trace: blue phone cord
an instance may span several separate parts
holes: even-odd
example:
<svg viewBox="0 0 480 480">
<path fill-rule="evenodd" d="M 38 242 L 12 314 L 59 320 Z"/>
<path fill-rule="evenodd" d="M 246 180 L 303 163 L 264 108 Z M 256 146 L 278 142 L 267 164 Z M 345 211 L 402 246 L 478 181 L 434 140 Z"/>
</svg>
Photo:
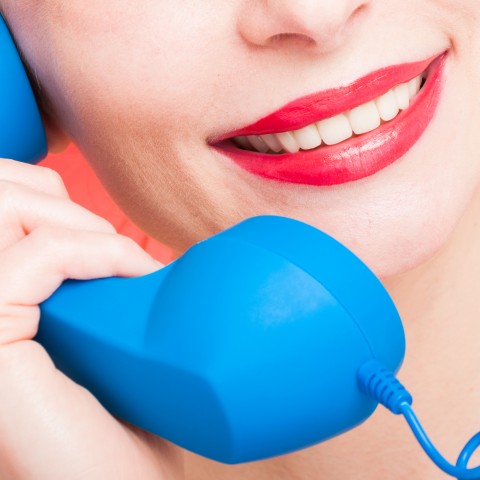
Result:
<svg viewBox="0 0 480 480">
<path fill-rule="evenodd" d="M 446 473 L 460 480 L 480 480 L 480 467 L 467 468 L 467 464 L 475 451 L 480 445 L 480 432 L 474 435 L 467 443 L 462 450 L 455 465 L 448 462 L 439 452 L 426 434 L 411 406 L 413 400 L 411 395 L 392 373 L 377 360 L 369 360 L 359 369 L 357 377 L 362 391 L 387 408 L 395 414 L 403 414 L 413 433 L 423 449 L 433 462 Z"/>
</svg>

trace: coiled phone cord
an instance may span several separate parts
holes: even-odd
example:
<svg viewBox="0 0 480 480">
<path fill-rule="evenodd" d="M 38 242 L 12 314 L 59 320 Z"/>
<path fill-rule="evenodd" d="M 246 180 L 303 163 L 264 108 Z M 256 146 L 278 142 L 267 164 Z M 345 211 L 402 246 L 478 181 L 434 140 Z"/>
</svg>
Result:
<svg viewBox="0 0 480 480">
<path fill-rule="evenodd" d="M 392 373 L 377 360 L 370 360 L 359 368 L 357 376 L 361 390 L 379 403 L 383 405 L 395 414 L 403 414 L 412 431 L 423 449 L 433 462 L 446 473 L 460 480 L 480 480 L 480 467 L 467 468 L 467 464 L 475 451 L 480 445 L 480 432 L 474 435 L 467 443 L 462 450 L 455 465 L 451 464 L 440 454 L 426 434 L 414 412 L 411 406 L 413 400 L 411 395 Z"/>
</svg>

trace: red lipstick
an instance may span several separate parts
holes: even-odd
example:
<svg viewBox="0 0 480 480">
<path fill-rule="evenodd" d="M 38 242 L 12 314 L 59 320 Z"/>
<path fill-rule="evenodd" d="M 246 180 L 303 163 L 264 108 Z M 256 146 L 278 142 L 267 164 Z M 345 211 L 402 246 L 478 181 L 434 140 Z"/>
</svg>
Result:
<svg viewBox="0 0 480 480">
<path fill-rule="evenodd" d="M 445 63 L 446 53 L 418 62 L 392 66 L 373 72 L 348 85 L 305 96 L 290 103 L 252 124 L 229 133 L 213 143 L 212 147 L 227 156 L 242 168 L 255 175 L 286 182 L 321 186 L 340 184 L 359 179 L 373 174 L 400 158 L 418 141 L 432 119 L 440 98 Z M 372 131 L 349 139 L 336 145 L 327 146 L 323 145 L 313 150 L 300 151 L 296 153 L 267 154 L 244 150 L 235 146 L 231 138 L 242 135 L 259 135 L 296 130 L 308 125 L 347 111 L 383 95 L 395 86 L 409 81 L 426 71 L 427 75 L 425 84 L 408 108 L 399 113 L 395 118 Z"/>
</svg>

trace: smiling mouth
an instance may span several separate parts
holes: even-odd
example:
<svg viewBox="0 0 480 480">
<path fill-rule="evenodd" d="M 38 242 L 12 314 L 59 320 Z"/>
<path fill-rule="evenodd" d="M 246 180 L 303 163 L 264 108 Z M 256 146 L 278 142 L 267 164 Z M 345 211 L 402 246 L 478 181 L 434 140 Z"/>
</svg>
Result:
<svg viewBox="0 0 480 480">
<path fill-rule="evenodd" d="M 386 93 L 377 98 L 352 109 L 321 121 L 312 123 L 300 129 L 290 131 L 261 135 L 235 136 L 230 140 L 239 148 L 249 151 L 272 154 L 294 153 L 316 149 L 322 146 L 336 145 L 349 139 L 375 130 L 385 123 L 395 119 L 403 110 L 407 110 L 412 103 L 424 84 L 427 75 L 426 71 L 407 82 L 397 85 Z"/>
<path fill-rule="evenodd" d="M 374 174 L 402 157 L 420 138 L 434 117 L 443 90 L 448 50 L 422 61 L 387 67 L 371 73 L 348 85 L 316 93 L 297 99 L 251 125 L 239 129 L 209 142 L 211 148 L 234 163 L 242 169 L 256 176 L 284 182 L 320 186 L 328 186 L 354 181 Z"/>
</svg>

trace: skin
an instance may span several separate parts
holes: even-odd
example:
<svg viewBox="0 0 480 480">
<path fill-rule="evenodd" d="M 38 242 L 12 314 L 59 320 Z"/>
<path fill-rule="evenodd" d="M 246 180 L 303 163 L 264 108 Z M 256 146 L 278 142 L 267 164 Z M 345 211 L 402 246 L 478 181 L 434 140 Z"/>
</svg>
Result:
<svg viewBox="0 0 480 480">
<path fill-rule="evenodd" d="M 448 458 L 453 458 L 478 424 L 480 397 L 478 366 L 480 360 L 478 318 L 480 303 L 476 286 L 479 278 L 480 140 L 476 130 L 480 120 L 477 87 L 480 82 L 480 9 L 477 0 L 372 0 L 184 1 L 171 0 L 135 2 L 98 0 L 93 5 L 79 0 L 2 0 L 0 4 L 31 71 L 39 83 L 50 145 L 57 150 L 69 137 L 80 146 L 109 192 L 122 208 L 146 232 L 181 253 L 192 244 L 249 216 L 268 213 L 286 215 L 303 220 L 333 235 L 360 256 L 383 281 L 398 307 L 406 329 L 408 351 L 400 377 L 414 394 L 416 406 L 428 430 Z M 402 159 L 371 177 L 347 184 L 325 188 L 287 184 L 261 179 L 246 173 L 209 148 L 208 141 L 218 135 L 249 124 L 298 97 L 349 82 L 381 67 L 424 59 L 448 49 L 447 79 L 436 116 L 418 143 Z M 380 410 L 367 424 L 339 438 L 298 453 L 251 465 L 227 467 L 184 453 L 185 477 L 194 479 L 259 479 L 356 478 L 359 472 L 368 471 L 368 478 L 441 478 L 397 418 Z M 13 181 L 22 183 L 28 177 L 34 190 L 41 188 L 33 167 Z M 54 219 L 40 216 L 33 229 L 47 222 L 63 228 L 60 213 Z M 67 253 L 61 265 L 44 267 L 52 274 L 72 261 Z M 81 241 L 72 234 L 64 245 Z M 34 253 L 27 243 L 22 258 Z M 86 228 L 75 209 L 79 229 Z M 10 260 L 5 247 L 0 262 Z M 6 438 L 15 441 L 13 429 Z M 20 238 L 5 243 L 13 247 Z"/>
</svg>

